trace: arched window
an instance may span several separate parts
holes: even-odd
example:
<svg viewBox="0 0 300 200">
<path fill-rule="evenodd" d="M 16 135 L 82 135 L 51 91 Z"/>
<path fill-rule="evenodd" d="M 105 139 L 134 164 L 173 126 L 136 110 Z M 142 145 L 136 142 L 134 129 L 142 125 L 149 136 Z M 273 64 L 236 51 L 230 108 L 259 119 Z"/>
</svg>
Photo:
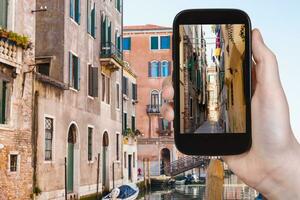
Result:
<svg viewBox="0 0 300 200">
<path fill-rule="evenodd" d="M 169 62 L 167 61 L 162 61 L 161 64 L 161 71 L 162 77 L 165 77 L 170 75 L 170 73 Z"/>
<path fill-rule="evenodd" d="M 159 92 L 157 90 L 153 90 L 151 93 L 151 105 L 154 106 L 159 106 Z"/>
<path fill-rule="evenodd" d="M 152 63 L 151 61 L 150 68 L 150 77 L 159 77 L 159 62 L 155 61 L 153 61 Z"/>
</svg>

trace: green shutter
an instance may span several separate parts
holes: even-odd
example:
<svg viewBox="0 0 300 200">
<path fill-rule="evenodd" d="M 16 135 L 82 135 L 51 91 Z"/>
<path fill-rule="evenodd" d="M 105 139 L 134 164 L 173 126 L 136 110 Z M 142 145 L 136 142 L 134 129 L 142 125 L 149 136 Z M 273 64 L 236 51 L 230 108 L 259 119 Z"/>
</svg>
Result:
<svg viewBox="0 0 300 200">
<path fill-rule="evenodd" d="M 74 1 L 76 0 L 70 0 L 70 17 L 74 19 Z"/>
<path fill-rule="evenodd" d="M 95 6 L 95 2 L 92 10 L 91 13 L 91 34 L 95 39 L 95 23 L 96 15 Z"/>
<path fill-rule="evenodd" d="M 108 44 L 109 46 L 111 43 L 111 35 L 112 35 L 111 31 L 112 33 L 111 28 L 111 22 L 109 22 L 108 29 L 108 39 L 107 37 L 108 41 L 107 40 Z"/>
<path fill-rule="evenodd" d="M 92 91 L 93 97 L 98 97 L 98 67 L 92 67 Z"/>
<path fill-rule="evenodd" d="M 158 49 L 158 37 L 151 37 L 151 49 L 154 50 Z"/>
<path fill-rule="evenodd" d="M 75 2 L 75 20 L 79 25 L 80 23 L 80 14 L 81 16 L 80 9 L 80 0 L 75 0 L 76 4 Z"/>
<path fill-rule="evenodd" d="M 73 87 L 73 65 L 72 67 L 73 64 L 72 59 L 72 55 L 70 51 L 69 54 L 69 85 Z"/>
<path fill-rule="evenodd" d="M 87 0 L 87 32 L 91 34 L 91 0 Z"/>
<path fill-rule="evenodd" d="M 2 124 L 6 123 L 6 82 L 1 80 L 0 83 L 0 95 L 1 99 L 0 100 L 1 100 L 0 115 L 0 124 Z"/>
<path fill-rule="evenodd" d="M 0 3 L 0 27 L 5 28 L 7 28 L 7 12 L 8 4 L 8 0 L 1 0 Z"/>
<path fill-rule="evenodd" d="M 76 71 L 77 69 L 76 78 L 75 82 L 76 81 L 77 88 L 75 89 L 80 90 L 80 60 L 81 59 L 77 58 L 77 64 Z"/>
</svg>

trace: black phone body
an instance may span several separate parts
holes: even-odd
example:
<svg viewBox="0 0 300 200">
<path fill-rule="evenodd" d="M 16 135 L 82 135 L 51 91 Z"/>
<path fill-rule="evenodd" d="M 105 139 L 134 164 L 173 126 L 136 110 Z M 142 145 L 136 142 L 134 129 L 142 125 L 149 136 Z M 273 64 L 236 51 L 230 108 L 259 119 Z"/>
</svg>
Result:
<svg viewBox="0 0 300 200">
<path fill-rule="evenodd" d="M 173 54 L 174 68 L 173 75 L 174 97 L 174 129 L 175 143 L 178 150 L 185 154 L 192 155 L 230 155 L 242 153 L 250 149 L 251 145 L 251 33 L 251 24 L 250 19 L 246 13 L 240 10 L 232 9 L 194 9 L 181 11 L 175 18 L 173 25 Z"/>
</svg>

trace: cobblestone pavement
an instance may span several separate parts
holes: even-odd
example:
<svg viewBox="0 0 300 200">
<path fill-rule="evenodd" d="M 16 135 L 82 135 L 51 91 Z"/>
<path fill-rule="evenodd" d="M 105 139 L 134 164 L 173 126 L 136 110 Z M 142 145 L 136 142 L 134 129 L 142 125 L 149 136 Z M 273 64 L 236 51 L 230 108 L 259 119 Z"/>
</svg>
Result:
<svg viewBox="0 0 300 200">
<path fill-rule="evenodd" d="M 224 130 L 216 123 L 218 122 L 214 122 L 206 121 L 193 133 L 224 133 Z"/>
</svg>

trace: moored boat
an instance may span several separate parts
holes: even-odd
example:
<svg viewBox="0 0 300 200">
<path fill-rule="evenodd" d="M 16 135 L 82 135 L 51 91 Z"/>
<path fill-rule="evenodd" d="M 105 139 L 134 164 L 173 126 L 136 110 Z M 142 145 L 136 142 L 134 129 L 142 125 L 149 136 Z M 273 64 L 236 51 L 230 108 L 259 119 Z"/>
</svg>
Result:
<svg viewBox="0 0 300 200">
<path fill-rule="evenodd" d="M 139 189 L 136 184 L 125 184 L 113 189 L 109 194 L 102 198 L 102 200 L 134 200 L 138 197 L 139 191 Z"/>
</svg>

